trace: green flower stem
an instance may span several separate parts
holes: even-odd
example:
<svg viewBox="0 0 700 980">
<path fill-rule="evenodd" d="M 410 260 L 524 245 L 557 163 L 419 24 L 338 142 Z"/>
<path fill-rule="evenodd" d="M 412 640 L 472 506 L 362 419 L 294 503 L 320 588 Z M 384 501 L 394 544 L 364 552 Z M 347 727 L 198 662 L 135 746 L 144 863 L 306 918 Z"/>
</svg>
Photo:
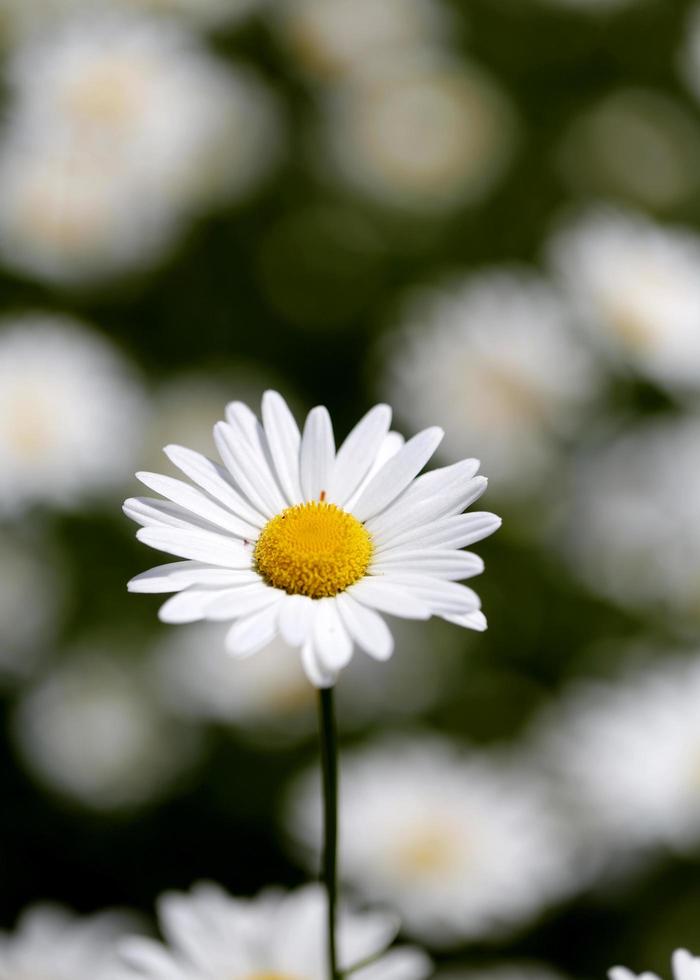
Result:
<svg viewBox="0 0 700 980">
<path fill-rule="evenodd" d="M 327 892 L 327 913 L 329 980 L 340 980 L 341 976 L 337 960 L 337 894 L 338 890 L 337 873 L 338 803 L 338 774 L 337 741 L 334 711 L 334 696 L 333 687 L 319 690 L 319 720 L 323 783 L 324 815 L 324 844 L 322 878 Z"/>
</svg>

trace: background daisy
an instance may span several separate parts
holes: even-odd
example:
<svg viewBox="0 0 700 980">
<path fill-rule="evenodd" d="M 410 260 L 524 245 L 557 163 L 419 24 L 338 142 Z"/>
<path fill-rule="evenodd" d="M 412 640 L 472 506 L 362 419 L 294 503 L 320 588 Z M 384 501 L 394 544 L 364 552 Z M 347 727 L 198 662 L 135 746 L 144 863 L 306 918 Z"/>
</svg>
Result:
<svg viewBox="0 0 700 980">
<path fill-rule="evenodd" d="M 547 903 L 569 890 L 572 880 L 565 827 L 557 824 L 534 776 L 517 763 L 464 750 L 446 741 L 422 739 L 379 743 L 342 757 L 342 787 L 340 809 L 341 869 L 348 882 L 367 898 L 372 895 L 398 909 L 409 934 L 442 947 L 503 933 L 538 914 Z M 312 858 L 316 858 L 321 818 L 318 779 L 315 773 L 305 777 L 292 789 L 287 818 L 290 832 Z"/>
<path fill-rule="evenodd" d="M 130 467 L 137 454 L 145 403 L 144 393 L 130 363 L 106 339 L 79 322 L 62 315 L 31 313 L 6 319 L 0 323 L 0 513 L 12 516 L 39 502 L 61 507 L 74 507 L 83 500 L 111 494 L 125 479 L 124 467 Z"/>
<path fill-rule="evenodd" d="M 451 422 L 441 451 L 458 455 L 469 444 L 495 475 L 496 494 L 523 493 L 523 483 L 541 484 L 556 457 L 561 441 L 582 422 L 586 404 L 592 400 L 597 382 L 590 357 L 573 332 L 570 311 L 556 291 L 544 280 L 525 269 L 506 268 L 491 270 L 424 289 L 410 298 L 404 308 L 396 335 L 389 339 L 386 373 L 379 389 L 395 402 L 398 414 L 412 425 L 422 425 L 421 419 L 436 415 Z M 423 366 L 429 358 L 432 372 L 427 376 Z"/>
<path fill-rule="evenodd" d="M 199 884 L 188 895 L 168 894 L 160 900 L 159 919 L 167 944 L 165 948 L 148 939 L 129 939 L 122 946 L 122 956 L 128 965 L 121 975 L 159 980 L 175 973 L 182 978 L 221 980 L 249 971 L 254 975 L 304 976 L 312 980 L 323 980 L 326 968 L 326 954 L 323 943 L 324 899 L 320 886 L 310 885 L 289 894 L 272 888 L 251 900 L 234 899 L 215 885 Z M 359 913 L 343 908 L 340 918 L 339 933 L 340 960 L 346 969 L 370 960 L 366 967 L 352 972 L 361 978 L 387 977 L 391 980 L 421 980 L 431 973 L 431 964 L 424 952 L 412 947 L 398 947 L 382 955 L 396 934 L 397 924 L 395 918 L 379 913 Z"/>
</svg>

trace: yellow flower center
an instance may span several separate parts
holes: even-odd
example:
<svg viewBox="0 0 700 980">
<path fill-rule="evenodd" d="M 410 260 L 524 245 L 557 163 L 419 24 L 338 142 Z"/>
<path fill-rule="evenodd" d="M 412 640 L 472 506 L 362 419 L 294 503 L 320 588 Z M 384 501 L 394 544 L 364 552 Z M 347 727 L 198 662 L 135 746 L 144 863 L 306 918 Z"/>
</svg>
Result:
<svg viewBox="0 0 700 980">
<path fill-rule="evenodd" d="M 443 873 L 451 867 L 455 856 L 455 849 L 449 834 L 444 832 L 444 828 L 426 826 L 419 829 L 407 839 L 399 844 L 396 855 L 397 864 L 401 871 L 411 877 L 427 877 Z"/>
<path fill-rule="evenodd" d="M 268 584 L 292 594 L 300 594 L 315 598 L 334 596 L 360 579 L 366 573 L 372 553 L 371 538 L 363 524 L 334 504 L 313 501 L 288 508 L 269 521 L 260 535 L 254 553 L 257 570 Z"/>
</svg>

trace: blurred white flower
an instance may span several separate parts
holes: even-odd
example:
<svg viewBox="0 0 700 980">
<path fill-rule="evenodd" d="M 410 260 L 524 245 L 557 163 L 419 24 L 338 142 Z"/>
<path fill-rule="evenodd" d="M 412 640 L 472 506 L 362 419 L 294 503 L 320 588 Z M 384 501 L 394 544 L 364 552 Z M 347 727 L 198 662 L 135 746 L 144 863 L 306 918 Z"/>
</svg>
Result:
<svg viewBox="0 0 700 980">
<path fill-rule="evenodd" d="M 423 419 L 436 417 L 446 420 L 445 453 L 458 455 L 466 445 L 488 466 L 496 493 L 520 494 L 543 479 L 555 458 L 559 440 L 574 430 L 598 386 L 590 359 L 571 329 L 569 311 L 552 287 L 534 274 L 513 267 L 483 272 L 420 292 L 408 299 L 399 333 L 387 342 L 382 390 L 412 427 L 421 424 Z"/>
<path fill-rule="evenodd" d="M 679 949 L 674 952 L 672 959 L 673 980 L 697 980 L 700 975 L 700 958 L 696 957 L 684 949 Z M 648 972 L 639 975 L 624 967 L 614 967 L 608 972 L 609 980 L 660 980 L 657 976 Z"/>
<path fill-rule="evenodd" d="M 681 852 L 696 850 L 700 839 L 700 659 L 667 657 L 655 659 L 653 667 L 635 668 L 613 681 L 578 682 L 533 725 L 533 743 L 548 762 L 570 812 L 570 820 L 579 826 L 585 844 L 586 862 L 607 873 L 642 858 L 650 848 L 664 847 Z"/>
<path fill-rule="evenodd" d="M 13 721 L 13 736 L 20 755 L 32 774 L 47 787 L 89 808 L 105 811 L 142 805 L 162 796 L 178 777 L 189 768 L 198 757 L 198 742 L 191 730 L 164 715 L 147 683 L 145 674 L 125 656 L 117 657 L 92 648 L 81 650 L 60 663 L 23 696 L 16 709 Z"/>
<path fill-rule="evenodd" d="M 0 228 L 6 241 L 3 247 L 4 261 L 13 268 L 58 281 L 91 280 L 141 266 L 164 250 L 183 216 L 215 202 L 242 198 L 266 175 L 278 157 L 280 134 L 278 108 L 264 85 L 251 71 L 219 61 L 192 35 L 169 19 L 94 12 L 64 22 L 54 31 L 32 38 L 13 53 L 8 66 L 10 97 L 4 147 L 0 151 Z"/>
<path fill-rule="evenodd" d="M 80 919 L 61 907 L 49 905 L 37 905 L 26 910 L 20 918 L 13 933 L 0 933 L 0 980 L 88 980 L 109 980 L 115 974 L 117 942 L 128 932 L 133 934 L 134 924 L 128 917 L 115 913 L 104 913 Z"/>
<path fill-rule="evenodd" d="M 447 37 L 450 19 L 440 0 L 371 0 L 283 0 L 271 9 L 278 29 L 302 70 L 314 75 L 326 76 L 364 69 L 375 64 L 377 60 L 431 47 Z"/>
<path fill-rule="evenodd" d="M 105 153 L 63 145 L 39 146 L 15 132 L 8 134 L 0 148 L 0 259 L 5 266 L 17 272 L 58 284 L 79 285 L 144 267 L 162 256 L 170 245 L 178 228 L 177 216 L 161 196 L 144 194 L 135 173 L 123 168 L 117 158 Z"/>
<path fill-rule="evenodd" d="M 580 576 L 593 591 L 622 604 L 654 616 L 660 613 L 696 619 L 700 614 L 700 419 L 687 417 L 677 420 L 649 422 L 605 443 L 599 450 L 581 456 L 571 478 L 566 529 L 558 540 L 574 574 Z"/>
<path fill-rule="evenodd" d="M 328 163 L 350 187 L 386 206 L 418 212 L 444 211 L 460 203 L 474 203 L 484 198 L 502 178 L 514 150 L 515 122 L 507 97 L 482 68 L 429 54 L 383 61 L 335 86 L 326 97 L 323 138 Z"/>
<path fill-rule="evenodd" d="M 630 199 L 635 203 L 654 208 L 671 208 L 681 205 L 697 193 L 700 183 L 700 130 L 694 117 L 686 111 L 680 102 L 656 91 L 636 87 L 620 89 L 606 96 L 573 120 L 567 128 L 556 154 L 559 168 L 570 185 L 586 194 L 609 195 Z"/>
<path fill-rule="evenodd" d="M 37 313 L 16 316 L 0 321 L 0 513 L 15 515 L 36 502 L 62 507 L 74 507 L 87 498 L 110 493 L 116 486 L 121 486 L 136 457 L 144 408 L 142 391 L 125 360 L 106 341 L 81 324 L 65 316 Z"/>
<path fill-rule="evenodd" d="M 177 976 L 181 980 L 230 980 L 234 977 L 298 977 L 307 980 L 327 980 L 327 958 L 325 935 L 326 901 L 321 885 L 308 885 L 293 892 L 271 889 L 252 899 L 235 899 L 213 884 L 199 884 L 188 894 L 166 894 L 159 902 L 159 919 L 167 946 L 150 939 L 129 939 L 122 944 L 122 955 L 127 965 L 115 980 L 124 980 L 128 977 L 162 980 Z M 398 947 L 382 955 L 396 935 L 398 924 L 393 916 L 380 913 L 357 913 L 341 906 L 338 923 L 339 964 L 342 971 L 380 954 L 371 965 L 352 972 L 360 980 L 424 980 L 431 971 L 430 961 L 423 952 L 413 947 Z"/>
<path fill-rule="evenodd" d="M 665 228 L 640 214 L 600 206 L 566 223 L 550 240 L 547 251 L 550 263 L 577 308 L 580 320 L 599 344 L 622 363 L 628 364 L 654 381 L 672 390 L 697 389 L 700 385 L 700 237 L 688 230 L 678 227 Z"/>
<path fill-rule="evenodd" d="M 161 695 L 170 709 L 186 716 L 237 726 L 254 738 L 275 742 L 279 738 L 302 737 L 315 732 L 317 707 L 315 691 L 309 684 L 296 651 L 278 636 L 254 657 L 236 660 L 224 650 L 226 628 L 216 624 L 191 624 L 177 631 L 169 631 L 153 646 L 149 656 Z M 462 654 L 460 633 L 435 619 L 423 625 L 420 634 L 407 622 L 397 619 L 391 624 L 400 655 L 380 665 L 365 658 L 354 658 L 336 691 L 345 728 L 394 717 L 411 716 L 434 705 L 454 681 Z M 435 658 L 426 657 L 425 650 L 440 650 Z"/>
<path fill-rule="evenodd" d="M 51 550 L 42 542 L 13 535 L 7 530 L 0 529 L 0 662 L 0 680 L 26 677 L 36 667 L 47 647 L 54 643 L 66 590 L 65 579 Z M 17 615 L 17 610 L 32 610 L 30 615 Z"/>
<path fill-rule="evenodd" d="M 532 919 L 551 901 L 561 897 L 572 885 L 567 838 L 533 772 L 517 766 L 497 755 L 465 750 L 438 739 L 392 739 L 343 755 L 340 818 L 340 867 L 348 882 L 361 893 L 396 907 L 408 932 L 438 946 L 502 933 Z M 292 788 L 288 809 L 289 830 L 314 863 L 321 829 L 320 780 L 317 772 L 304 774 Z"/>
</svg>

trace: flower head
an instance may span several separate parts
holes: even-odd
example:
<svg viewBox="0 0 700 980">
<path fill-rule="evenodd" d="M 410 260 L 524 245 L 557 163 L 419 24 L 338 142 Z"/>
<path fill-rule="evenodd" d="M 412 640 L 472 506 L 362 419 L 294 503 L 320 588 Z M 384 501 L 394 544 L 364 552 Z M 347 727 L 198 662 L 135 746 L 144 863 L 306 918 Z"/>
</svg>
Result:
<svg viewBox="0 0 700 980">
<path fill-rule="evenodd" d="M 411 424 L 420 424 L 428 416 L 449 419 L 449 430 L 441 450 L 457 455 L 466 441 L 475 448 L 491 472 L 496 474 L 499 494 L 522 495 L 525 490 L 540 489 L 556 463 L 559 444 L 578 427 L 597 388 L 592 362 L 571 327 L 569 311 L 556 290 L 542 278 L 522 267 L 495 267 L 414 292 L 405 303 L 400 329 L 388 345 L 383 385 L 390 392 L 398 412 Z M 430 372 L 424 369 L 429 358 Z"/>
<path fill-rule="evenodd" d="M 238 657 L 256 653 L 279 634 L 292 646 L 301 648 L 306 675 L 319 687 L 333 685 L 339 671 L 350 661 L 355 643 L 379 661 L 391 656 L 394 639 L 379 612 L 411 619 L 427 619 L 434 615 L 477 631 L 486 628 L 477 593 L 458 582 L 483 571 L 482 559 L 461 549 L 495 531 L 500 519 L 489 513 L 461 513 L 485 491 L 486 479 L 476 475 L 479 463 L 471 458 L 416 478 L 442 440 L 442 429 L 428 428 L 404 444 L 402 437 L 389 431 L 391 412 L 387 405 L 376 405 L 357 425 L 336 452 L 330 416 L 323 406 L 309 412 L 302 435 L 281 395 L 268 390 L 262 401 L 262 423 L 239 401 L 227 406 L 227 421 L 217 423 L 213 432 L 223 466 L 180 446 L 167 446 L 166 454 L 198 487 L 153 473 L 138 473 L 140 480 L 167 499 L 133 498 L 125 502 L 126 515 L 143 525 L 136 536 L 146 544 L 185 560 L 146 571 L 128 583 L 132 592 L 176 592 L 160 609 L 160 619 L 171 624 L 205 620 L 233 621 L 225 644 Z"/>
<path fill-rule="evenodd" d="M 566 223 L 550 240 L 547 251 L 550 263 L 578 313 L 580 321 L 596 343 L 612 357 L 669 390 L 683 392 L 696 391 L 700 382 L 700 329 L 700 237 L 687 228 L 661 226 L 639 213 L 606 207 L 597 207 Z"/>
<path fill-rule="evenodd" d="M 133 923 L 126 918 L 114 913 L 105 913 L 81 919 L 59 906 L 37 905 L 24 912 L 13 934 L 0 933 L 0 980 L 16 980 L 20 978 L 49 977 L 53 980 L 108 980 L 116 964 L 116 943 L 120 937 L 133 930 Z"/>
<path fill-rule="evenodd" d="M 576 684 L 558 705 L 546 712 L 534 729 L 541 750 L 547 757 L 573 818 L 583 832 L 589 868 L 594 865 L 597 851 L 605 872 L 621 869 L 661 847 L 682 853 L 696 851 L 700 840 L 700 716 L 697 708 L 700 697 L 700 662 L 697 657 L 683 658 L 665 656 L 654 667 L 626 672 L 617 682 L 603 681 Z"/>
<path fill-rule="evenodd" d="M 230 980 L 233 976 L 263 979 L 304 978 L 308 980 L 325 980 L 327 967 L 324 939 L 325 901 L 321 886 L 310 885 L 289 893 L 270 889 L 251 900 L 233 898 L 213 884 L 199 884 L 188 894 L 167 894 L 160 901 L 160 923 L 167 940 L 167 948 L 149 939 L 131 939 L 122 945 L 127 972 L 117 980 L 140 977 L 144 980 L 163 980 L 176 976 L 185 980 Z M 395 936 L 398 924 L 393 916 L 375 913 L 359 914 L 341 907 L 338 934 L 341 967 L 345 970 L 374 957 L 371 964 L 352 973 L 360 980 L 423 980 L 430 971 L 430 961 L 419 949 L 401 946 L 388 953 L 383 953 Z"/>
<path fill-rule="evenodd" d="M 497 935 L 535 916 L 543 907 L 575 886 L 570 861 L 568 833 L 555 814 L 551 802 L 532 770 L 494 753 L 461 750 L 445 739 L 392 738 L 352 752 L 343 758 L 343 788 L 340 813 L 340 865 L 347 880 L 361 894 L 372 895 L 396 907 L 409 934 L 436 945 Z M 321 816 L 318 773 L 305 773 L 292 788 L 288 813 L 289 828 L 311 864 L 316 865 Z"/>
<path fill-rule="evenodd" d="M 0 513 L 14 515 L 37 503 L 69 508 L 88 497 L 110 493 L 137 457 L 145 405 L 142 389 L 130 366 L 109 343 L 81 323 L 63 315 L 30 313 L 0 320 Z"/>
</svg>

